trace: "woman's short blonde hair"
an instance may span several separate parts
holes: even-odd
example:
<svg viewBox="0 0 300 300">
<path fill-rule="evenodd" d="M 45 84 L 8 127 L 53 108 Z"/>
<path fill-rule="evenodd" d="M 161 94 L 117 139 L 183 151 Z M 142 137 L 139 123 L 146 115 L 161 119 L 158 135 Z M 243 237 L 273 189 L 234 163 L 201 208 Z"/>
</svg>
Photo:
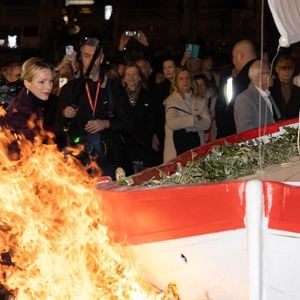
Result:
<svg viewBox="0 0 300 300">
<path fill-rule="evenodd" d="M 21 77 L 22 80 L 32 81 L 36 71 L 38 70 L 49 69 L 52 73 L 54 76 L 54 68 L 52 65 L 42 58 L 36 57 L 32 57 L 24 62 L 22 66 Z"/>
<path fill-rule="evenodd" d="M 175 91 L 179 92 L 177 80 L 180 73 L 184 72 L 188 72 L 189 76 L 190 75 L 192 90 L 194 90 L 194 82 L 192 73 L 190 72 L 188 68 L 184 66 L 179 66 L 181 67 L 177 67 L 174 77 L 172 81 L 171 91 Z"/>
</svg>

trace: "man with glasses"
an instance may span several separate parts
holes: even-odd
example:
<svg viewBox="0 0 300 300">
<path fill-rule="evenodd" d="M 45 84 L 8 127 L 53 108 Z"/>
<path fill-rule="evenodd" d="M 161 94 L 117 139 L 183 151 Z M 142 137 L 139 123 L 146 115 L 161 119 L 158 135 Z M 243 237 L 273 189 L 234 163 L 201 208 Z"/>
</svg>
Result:
<svg viewBox="0 0 300 300">
<path fill-rule="evenodd" d="M 234 105 L 234 115 L 235 125 L 238 133 L 242 132 L 276 122 L 282 117 L 276 104 L 270 95 L 269 87 L 273 84 L 273 77 L 270 73 L 269 65 L 264 60 L 257 60 L 250 66 L 248 74 L 250 79 L 250 84 L 246 90 L 237 96 Z"/>
<path fill-rule="evenodd" d="M 122 166 L 123 161 L 122 140 L 121 134 L 132 130 L 133 124 L 124 92 L 118 80 L 108 79 L 104 74 L 101 65 L 104 56 L 98 40 L 94 38 L 87 38 L 81 46 L 81 51 L 83 74 L 80 78 L 71 80 L 63 87 L 60 93 L 58 101 L 58 119 L 55 130 L 57 138 L 61 147 L 72 145 L 79 143 L 84 145 L 86 155 L 82 155 L 80 159 L 83 164 L 88 164 L 91 157 L 96 161 L 101 168 L 103 175 L 115 178 L 114 172 L 117 167 Z"/>
</svg>

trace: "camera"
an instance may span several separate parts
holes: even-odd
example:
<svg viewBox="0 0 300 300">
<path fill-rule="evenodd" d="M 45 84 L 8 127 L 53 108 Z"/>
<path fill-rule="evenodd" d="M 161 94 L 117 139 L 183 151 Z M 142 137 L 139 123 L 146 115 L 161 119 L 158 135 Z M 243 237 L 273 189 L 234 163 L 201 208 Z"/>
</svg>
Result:
<svg viewBox="0 0 300 300">
<path fill-rule="evenodd" d="M 125 31 L 125 35 L 126 37 L 130 37 L 139 38 L 140 37 L 140 33 L 137 31 Z"/>
</svg>

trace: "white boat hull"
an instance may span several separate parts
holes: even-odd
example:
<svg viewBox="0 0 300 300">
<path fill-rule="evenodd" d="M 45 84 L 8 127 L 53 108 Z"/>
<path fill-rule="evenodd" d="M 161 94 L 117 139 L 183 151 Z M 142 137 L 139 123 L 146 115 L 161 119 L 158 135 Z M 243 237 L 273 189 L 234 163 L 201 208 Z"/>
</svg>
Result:
<svg viewBox="0 0 300 300">
<path fill-rule="evenodd" d="M 270 181 L 247 178 L 247 180 L 205 184 L 152 187 L 107 187 L 102 189 L 103 207 L 111 234 L 114 240 L 124 245 L 143 273 L 146 279 L 162 290 L 171 282 L 177 285 L 181 299 L 186 300 L 212 299 L 217 300 L 291 300 L 300 299 L 300 187 L 300 181 L 288 184 L 275 181 Z M 290 164 L 287 169 L 288 178 L 299 178 L 299 161 Z M 282 176 L 281 170 L 270 169 L 273 175 Z M 137 178 L 145 178 L 145 174 L 137 174 Z"/>
</svg>

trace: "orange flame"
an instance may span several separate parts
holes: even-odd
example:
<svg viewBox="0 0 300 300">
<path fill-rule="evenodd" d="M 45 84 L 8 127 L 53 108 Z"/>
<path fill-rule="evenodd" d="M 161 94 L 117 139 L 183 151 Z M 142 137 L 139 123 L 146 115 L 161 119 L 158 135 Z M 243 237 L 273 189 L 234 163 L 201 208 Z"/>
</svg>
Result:
<svg viewBox="0 0 300 300">
<path fill-rule="evenodd" d="M 24 139 L 19 139 L 19 145 L 22 150 L 20 159 L 14 162 L 8 158 L 6 147 L 14 138 L 8 130 L 2 129 L 0 133 L 0 166 L 1 170 L 0 191 L 1 196 L 0 215 L 0 253 L 9 252 L 12 264 L 6 265 L 3 261 L 0 265 L 0 282 L 12 293 L 14 298 L 24 300 L 31 299 L 48 300 L 85 299 L 173 299 L 169 290 L 167 294 L 157 292 L 149 283 L 145 282 L 134 265 L 121 246 L 114 244 L 109 240 L 104 218 L 100 209 L 101 193 L 92 187 L 96 179 L 91 179 L 74 160 L 71 156 L 65 157 L 57 151 L 55 145 L 45 145 L 38 139 L 32 144 Z"/>
</svg>

